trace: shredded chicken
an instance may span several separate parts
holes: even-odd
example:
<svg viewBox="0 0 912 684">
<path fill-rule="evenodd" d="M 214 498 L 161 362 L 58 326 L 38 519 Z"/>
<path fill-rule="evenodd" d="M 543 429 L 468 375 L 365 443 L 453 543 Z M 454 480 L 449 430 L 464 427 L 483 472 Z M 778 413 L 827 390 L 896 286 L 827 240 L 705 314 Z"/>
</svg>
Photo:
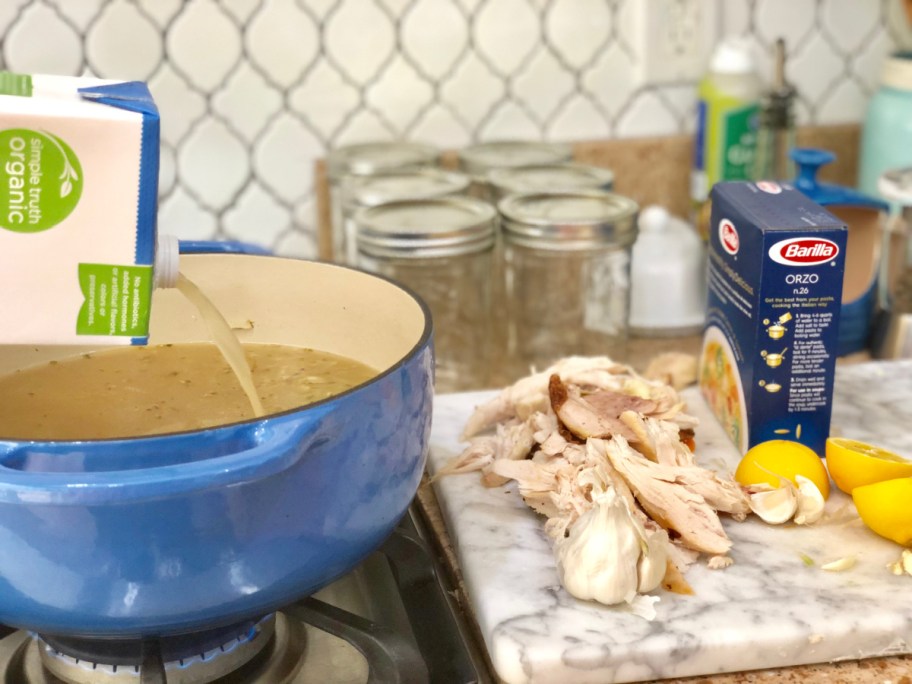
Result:
<svg viewBox="0 0 912 684">
<path fill-rule="evenodd" d="M 707 562 L 707 567 L 710 569 L 723 569 L 731 566 L 733 562 L 732 558 L 728 556 L 712 556 Z"/>
<path fill-rule="evenodd" d="M 634 451 L 623 438 L 617 436 L 605 442 L 605 450 L 612 464 L 625 480 L 646 512 L 663 527 L 675 531 L 686 545 L 698 551 L 715 554 L 726 554 L 732 544 L 726 535 L 716 512 L 701 495 L 664 478 L 653 467 L 660 467 L 644 458 Z"/>
<path fill-rule="evenodd" d="M 656 401 L 654 416 L 673 420 L 683 428 L 696 428 L 696 420 L 683 412 L 684 405 L 675 390 L 659 381 L 650 381 L 638 375 L 628 366 L 616 362 L 607 357 L 568 357 L 560 360 L 545 370 L 522 379 L 504 389 L 493 399 L 477 409 L 468 420 L 462 435 L 463 439 L 468 439 L 514 417 L 524 420 L 536 412 L 547 412 L 550 406 L 549 381 L 552 375 L 557 374 L 564 383 L 578 387 L 583 393 L 592 393 L 601 389 L 618 391 Z"/>
<path fill-rule="evenodd" d="M 702 553 L 710 554 L 709 567 L 727 567 L 731 542 L 720 523 L 719 512 L 742 521 L 750 511 L 747 495 L 736 483 L 698 466 L 692 448 L 697 420 L 688 414 L 675 388 L 659 380 L 649 380 L 606 357 L 569 357 L 502 390 L 494 399 L 476 409 L 465 426 L 463 438 L 469 442 L 467 449 L 436 475 L 481 471 L 483 484 L 492 487 L 513 480 L 526 504 L 546 518 L 545 531 L 552 538 L 559 572 L 567 590 L 581 598 L 633 603 L 635 595 L 660 586 L 681 593 L 693 593 L 682 573 Z M 616 551 L 588 550 L 587 545 L 601 543 Z M 682 369 L 684 360 L 674 360 Z"/>
</svg>

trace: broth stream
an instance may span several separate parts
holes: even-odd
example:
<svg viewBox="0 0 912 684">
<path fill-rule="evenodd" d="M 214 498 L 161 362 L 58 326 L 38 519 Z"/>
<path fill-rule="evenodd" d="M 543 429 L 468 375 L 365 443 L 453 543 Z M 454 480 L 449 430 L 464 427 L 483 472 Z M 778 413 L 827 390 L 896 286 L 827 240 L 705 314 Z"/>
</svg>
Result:
<svg viewBox="0 0 912 684">
<path fill-rule="evenodd" d="M 250 367 L 245 358 L 242 346 L 219 311 L 194 283 L 182 274 L 178 274 L 177 289 L 196 307 L 207 326 L 215 344 L 232 370 L 249 401 L 255 417 L 260 417 L 266 414 L 254 383 Z"/>
</svg>

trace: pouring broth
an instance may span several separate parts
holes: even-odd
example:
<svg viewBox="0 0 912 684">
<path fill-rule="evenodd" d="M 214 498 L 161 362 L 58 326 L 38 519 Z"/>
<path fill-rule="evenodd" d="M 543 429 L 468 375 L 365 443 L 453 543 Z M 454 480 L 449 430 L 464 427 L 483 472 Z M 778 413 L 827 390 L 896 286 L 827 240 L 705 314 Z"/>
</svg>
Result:
<svg viewBox="0 0 912 684">
<path fill-rule="evenodd" d="M 206 343 L 177 344 L 109 349 L 18 371 L 0 378 L 0 438 L 42 440 L 96 439 L 131 437 L 205 428 L 253 418 L 251 404 L 217 346 Z M 375 377 L 377 371 L 357 361 L 321 351 L 271 344 L 246 344 L 242 347 L 266 414 L 293 409 L 337 394 Z"/>
</svg>

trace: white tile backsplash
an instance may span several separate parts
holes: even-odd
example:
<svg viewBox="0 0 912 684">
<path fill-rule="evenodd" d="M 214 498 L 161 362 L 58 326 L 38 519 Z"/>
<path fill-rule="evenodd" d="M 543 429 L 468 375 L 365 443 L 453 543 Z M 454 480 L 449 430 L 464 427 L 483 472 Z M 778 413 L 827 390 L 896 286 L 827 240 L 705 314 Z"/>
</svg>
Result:
<svg viewBox="0 0 912 684">
<path fill-rule="evenodd" d="M 223 224 L 226 235 L 232 239 L 253 241 L 260 244 L 273 245 L 282 235 L 289 225 L 289 211 L 270 192 L 266 191 L 260 183 L 254 182 L 246 187 L 223 217 Z"/>
<path fill-rule="evenodd" d="M 85 44 L 85 56 L 92 72 L 102 74 L 122 73 L 125 78 L 146 81 L 155 73 L 163 59 L 163 42 L 160 28 L 138 6 L 126 0 L 115 0 L 105 6 L 88 28 Z M 83 3 L 70 3 L 77 6 Z"/>
<path fill-rule="evenodd" d="M 644 90 L 635 95 L 618 118 L 616 130 L 618 137 L 645 137 L 662 135 L 668 131 L 673 131 L 679 128 L 679 122 L 664 100 L 653 90 Z"/>
<path fill-rule="evenodd" d="M 555 0 L 547 6 L 544 25 L 545 35 L 550 43 L 556 50 L 557 56 L 574 69 L 582 69 L 590 64 L 610 39 L 613 21 L 611 9 L 611 5 L 603 0 Z"/>
<path fill-rule="evenodd" d="M 454 68 L 460 57 L 469 47 L 470 34 L 468 22 L 464 10 L 457 4 L 449 0 L 419 0 L 405 5 L 412 5 L 403 14 L 400 28 L 402 51 L 427 78 L 434 81 L 445 79 Z"/>
<path fill-rule="evenodd" d="M 449 148 L 494 138 L 567 140 L 673 134 L 692 131 L 695 89 L 689 82 L 644 87 L 635 81 L 639 49 L 633 35 L 639 0 L 1 0 L 0 5 L 0 60 L 6 69 L 147 80 L 163 113 L 160 230 L 186 238 L 227 238 L 253 241 L 290 256 L 315 256 L 313 165 L 331 146 L 377 139 L 411 138 Z M 905 33 L 888 24 L 899 0 L 704 0 L 720 5 L 719 24 L 724 35 L 743 34 L 754 47 L 763 76 L 769 78 L 771 42 L 785 36 L 789 53 L 788 74 L 801 93 L 796 112 L 800 123 L 858 122 L 878 81 L 882 61 Z"/>
<path fill-rule="evenodd" d="M 545 132 L 547 138 L 559 140 L 586 139 L 597 139 L 609 137 L 611 132 L 603 110 L 599 108 L 593 98 L 584 93 L 575 93 L 561 103 L 556 112 L 549 120 Z"/>
<path fill-rule="evenodd" d="M 252 65 L 244 61 L 231 75 L 224 86 L 213 95 L 211 102 L 213 111 L 231 123 L 232 129 L 240 133 L 247 142 L 254 142 L 272 118 L 285 107 L 281 91 L 271 86 L 261 72 Z"/>
<path fill-rule="evenodd" d="M 367 103 L 383 114 L 384 118 L 390 123 L 395 130 L 410 130 L 423 111 L 433 103 L 434 91 L 430 82 L 418 72 L 411 61 L 400 54 L 396 54 L 381 74 L 365 91 Z"/>
<path fill-rule="evenodd" d="M 241 26 L 215 0 L 190 0 L 167 30 L 167 45 L 170 64 L 193 84 L 206 93 L 216 91 L 227 79 L 242 58 Z"/>
<path fill-rule="evenodd" d="M 371 80 L 381 75 L 396 54 L 396 30 L 391 13 L 375 0 L 347 0 L 336 5 L 326 19 L 323 44 L 329 58 L 352 81 L 361 86 L 369 85 Z"/>
<path fill-rule="evenodd" d="M 497 76 L 508 77 L 518 70 L 533 54 L 540 45 L 542 28 L 541 19 L 535 7 L 525 0 L 490 0 L 482 4 L 474 19 L 473 33 L 475 45 L 479 55 Z"/>
<path fill-rule="evenodd" d="M 3 38 L 3 57 L 6 68 L 15 71 L 25 71 L 49 73 L 76 74 L 83 72 L 83 58 L 84 42 L 77 29 L 63 18 L 53 7 L 43 3 L 34 2 L 25 6 L 13 19 Z"/>
<path fill-rule="evenodd" d="M 193 134 L 180 148 L 177 161 L 183 183 L 206 209 L 220 211 L 230 206 L 239 192 L 243 189 L 250 174 L 248 154 L 243 142 L 224 122 L 215 118 L 207 118 L 196 127 Z"/>
<path fill-rule="evenodd" d="M 822 33 L 816 33 L 795 53 L 789 56 L 786 69 L 786 76 L 792 83 L 802 83 L 801 92 L 804 98 L 811 103 L 817 113 L 825 105 L 824 98 L 846 77 L 844 59 L 832 46 Z"/>
<path fill-rule="evenodd" d="M 161 125 L 161 138 L 174 146 L 179 146 L 195 123 L 207 116 L 207 101 L 204 95 L 192 87 L 188 81 L 166 62 L 149 81 L 149 86 L 154 95 L 162 116 Z"/>
<path fill-rule="evenodd" d="M 821 12 L 822 18 L 821 26 L 823 31 L 834 43 L 838 45 L 843 53 L 849 55 L 854 53 L 870 41 L 873 33 L 880 31 L 881 15 L 880 3 L 867 1 L 855 2 L 842 0 L 842 2 L 829 2 L 824 5 Z"/>
<path fill-rule="evenodd" d="M 636 89 L 634 77 L 635 61 L 624 47 L 619 42 L 609 46 L 589 70 L 582 75 L 582 86 L 602 107 L 608 120 L 613 123 Z"/>
<path fill-rule="evenodd" d="M 532 58 L 522 69 L 512 81 L 512 91 L 520 101 L 527 103 L 530 111 L 539 123 L 543 124 L 551 120 L 560 106 L 577 88 L 572 74 L 551 51 L 542 50 L 535 53 Z"/>
<path fill-rule="evenodd" d="M 780 36 L 786 40 L 787 53 L 790 55 L 801 50 L 803 44 L 814 34 L 820 32 L 817 23 L 817 13 L 820 3 L 803 0 L 756 0 L 756 8 L 753 14 L 755 33 L 765 45 L 771 46 Z M 828 0 L 829 3 L 845 3 L 845 0 Z M 876 4 L 871 0 L 855 0 L 861 3 L 869 2 Z"/>
<path fill-rule="evenodd" d="M 244 32 L 244 45 L 249 60 L 270 82 L 285 90 L 296 83 L 317 58 L 319 53 L 319 27 L 310 15 L 301 11 L 295 0 L 269 0 L 250 20 Z"/>
</svg>

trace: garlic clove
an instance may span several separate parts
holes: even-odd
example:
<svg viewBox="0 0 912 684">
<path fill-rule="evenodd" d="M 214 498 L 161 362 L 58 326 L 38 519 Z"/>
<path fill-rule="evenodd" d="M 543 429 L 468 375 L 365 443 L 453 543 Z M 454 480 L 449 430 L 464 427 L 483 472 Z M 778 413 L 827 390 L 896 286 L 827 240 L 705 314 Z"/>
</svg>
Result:
<svg viewBox="0 0 912 684">
<path fill-rule="evenodd" d="M 823 515 L 825 505 L 825 501 L 822 494 L 815 484 L 809 479 L 801 475 L 795 475 L 797 483 L 798 481 L 797 494 L 797 511 L 794 518 L 794 522 L 799 525 L 812 524 L 818 521 Z"/>
<path fill-rule="evenodd" d="M 888 564 L 887 566 L 894 575 L 900 576 L 905 573 L 912 576 L 912 550 L 908 549 L 904 549 L 900 558 L 896 562 Z"/>
<path fill-rule="evenodd" d="M 668 549 L 669 543 L 667 534 L 664 529 L 644 531 L 646 535 L 644 540 L 645 548 L 641 555 L 637 565 L 638 576 L 639 580 L 637 590 L 641 594 L 651 591 L 659 587 L 666 573 L 668 560 Z"/>
<path fill-rule="evenodd" d="M 763 520 L 770 524 L 781 524 L 790 520 L 797 510 L 798 497 L 795 488 L 783 486 L 777 489 L 766 491 L 757 491 L 749 495 L 749 503 L 751 510 Z"/>
<path fill-rule="evenodd" d="M 855 566 L 857 560 L 857 556 L 848 556 L 830 562 L 825 564 L 821 565 L 821 569 L 826 571 L 837 572 L 847 570 Z"/>
</svg>

